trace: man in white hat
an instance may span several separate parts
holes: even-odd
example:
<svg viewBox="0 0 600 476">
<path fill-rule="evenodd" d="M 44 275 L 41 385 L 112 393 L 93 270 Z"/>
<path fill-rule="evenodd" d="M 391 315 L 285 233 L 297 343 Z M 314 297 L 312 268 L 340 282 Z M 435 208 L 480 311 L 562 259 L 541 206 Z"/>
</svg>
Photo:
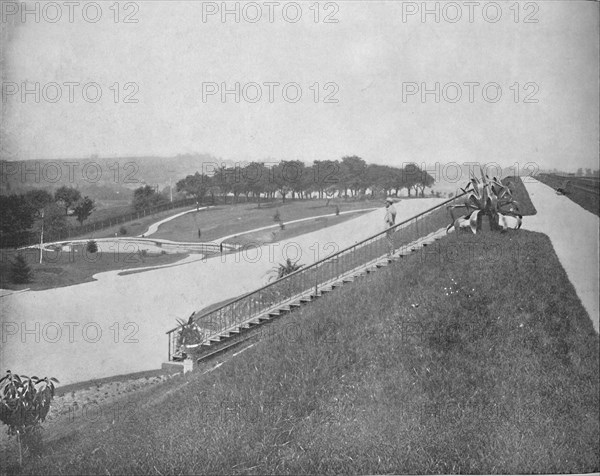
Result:
<svg viewBox="0 0 600 476">
<path fill-rule="evenodd" d="M 394 202 L 392 198 L 389 197 L 385 199 L 386 212 L 384 220 L 386 229 L 388 229 L 386 235 L 389 245 L 388 256 L 392 255 L 394 248 L 393 237 L 394 229 L 389 229 L 395 225 L 396 213 Z"/>
</svg>

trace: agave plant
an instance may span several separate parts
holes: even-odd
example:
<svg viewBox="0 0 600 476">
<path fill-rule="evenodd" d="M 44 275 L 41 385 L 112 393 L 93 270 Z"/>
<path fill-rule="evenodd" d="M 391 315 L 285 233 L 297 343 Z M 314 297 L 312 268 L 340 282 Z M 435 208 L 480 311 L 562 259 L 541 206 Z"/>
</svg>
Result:
<svg viewBox="0 0 600 476">
<path fill-rule="evenodd" d="M 177 347 L 180 351 L 183 358 L 186 358 L 186 350 L 192 349 L 199 346 L 203 341 L 205 336 L 204 333 L 193 319 L 195 313 L 191 315 L 187 322 L 181 319 L 177 319 L 180 327 L 177 337 Z"/>
<path fill-rule="evenodd" d="M 466 187 L 460 189 L 467 195 L 462 204 L 448 206 L 452 217 L 452 222 L 447 228 L 447 232 L 455 230 L 470 228 L 474 234 L 481 230 L 482 221 L 484 217 L 488 218 L 491 229 L 505 231 L 510 228 L 514 229 L 521 228 L 522 216 L 518 213 L 519 205 L 513 198 L 510 189 L 504 185 L 495 177 L 489 178 L 480 166 L 481 179 L 477 179 L 474 174 Z M 458 218 L 454 217 L 453 210 L 459 208 L 466 209 L 466 213 Z"/>
</svg>

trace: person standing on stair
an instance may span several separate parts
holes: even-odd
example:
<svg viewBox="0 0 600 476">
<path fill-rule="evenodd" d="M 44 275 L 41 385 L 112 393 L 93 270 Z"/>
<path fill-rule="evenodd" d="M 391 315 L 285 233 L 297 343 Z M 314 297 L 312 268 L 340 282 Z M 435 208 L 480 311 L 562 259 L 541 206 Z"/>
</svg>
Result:
<svg viewBox="0 0 600 476">
<path fill-rule="evenodd" d="M 396 210 L 392 198 L 388 197 L 386 200 L 386 212 L 384 220 L 386 229 L 387 229 L 386 238 L 389 244 L 388 256 L 391 256 L 394 250 L 393 235 L 395 229 L 391 229 L 395 224 L 396 214 Z"/>
</svg>

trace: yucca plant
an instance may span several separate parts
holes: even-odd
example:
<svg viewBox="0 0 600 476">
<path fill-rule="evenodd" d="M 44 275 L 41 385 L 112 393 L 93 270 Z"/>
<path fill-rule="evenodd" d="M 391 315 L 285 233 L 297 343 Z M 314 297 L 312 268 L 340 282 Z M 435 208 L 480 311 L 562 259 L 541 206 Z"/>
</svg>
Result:
<svg viewBox="0 0 600 476">
<path fill-rule="evenodd" d="M 59 381 L 54 378 L 39 378 L 35 376 L 30 377 L 14 374 L 9 369 L 6 375 L 0 379 L 0 421 L 8 426 L 8 435 L 17 437 L 19 448 L 19 464 L 22 465 L 22 439 L 26 437 L 26 442 L 32 437 L 46 417 L 50 409 L 50 402 L 54 398 L 55 388 L 54 383 Z"/>
<path fill-rule="evenodd" d="M 179 318 L 178 321 L 180 328 L 177 338 L 177 347 L 180 351 L 183 358 L 187 356 L 185 351 L 199 346 L 203 341 L 205 337 L 204 333 L 194 321 L 192 315 L 187 322 Z"/>
<path fill-rule="evenodd" d="M 277 274 L 276 279 L 279 279 L 300 269 L 303 265 L 298 263 L 298 261 L 292 262 L 290 258 L 287 258 L 286 262 L 279 265 L 273 269 Z"/>
<path fill-rule="evenodd" d="M 510 189 L 504 185 L 495 177 L 489 178 L 480 166 L 481 179 L 477 179 L 474 174 L 466 187 L 460 189 L 467 195 L 461 204 L 448 206 L 452 217 L 452 222 L 447 228 L 447 232 L 468 228 L 474 233 L 481 230 L 483 218 L 487 217 L 491 230 L 500 230 L 505 231 L 510 228 L 514 229 L 521 228 L 522 216 L 518 213 L 519 205 L 513 198 Z M 459 208 L 466 209 L 466 214 L 455 219 L 453 211 Z"/>
</svg>

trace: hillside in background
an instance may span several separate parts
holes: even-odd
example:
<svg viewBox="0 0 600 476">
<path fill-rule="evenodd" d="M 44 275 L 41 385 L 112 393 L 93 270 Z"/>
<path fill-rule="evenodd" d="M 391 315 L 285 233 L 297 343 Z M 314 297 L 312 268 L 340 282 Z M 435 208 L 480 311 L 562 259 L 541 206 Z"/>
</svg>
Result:
<svg viewBox="0 0 600 476">
<path fill-rule="evenodd" d="M 227 166 L 232 166 L 234 162 L 221 160 L 209 155 L 179 155 L 174 157 L 131 157 L 109 158 L 93 157 L 82 159 L 64 159 L 21 161 L 0 161 L 0 194 L 21 193 L 34 188 L 55 189 L 63 185 L 75 187 L 93 198 L 102 199 L 117 199 L 130 194 L 132 190 L 146 184 L 157 185 L 161 189 L 168 185 L 170 180 L 174 183 L 188 174 L 210 170 L 223 163 Z"/>
</svg>

